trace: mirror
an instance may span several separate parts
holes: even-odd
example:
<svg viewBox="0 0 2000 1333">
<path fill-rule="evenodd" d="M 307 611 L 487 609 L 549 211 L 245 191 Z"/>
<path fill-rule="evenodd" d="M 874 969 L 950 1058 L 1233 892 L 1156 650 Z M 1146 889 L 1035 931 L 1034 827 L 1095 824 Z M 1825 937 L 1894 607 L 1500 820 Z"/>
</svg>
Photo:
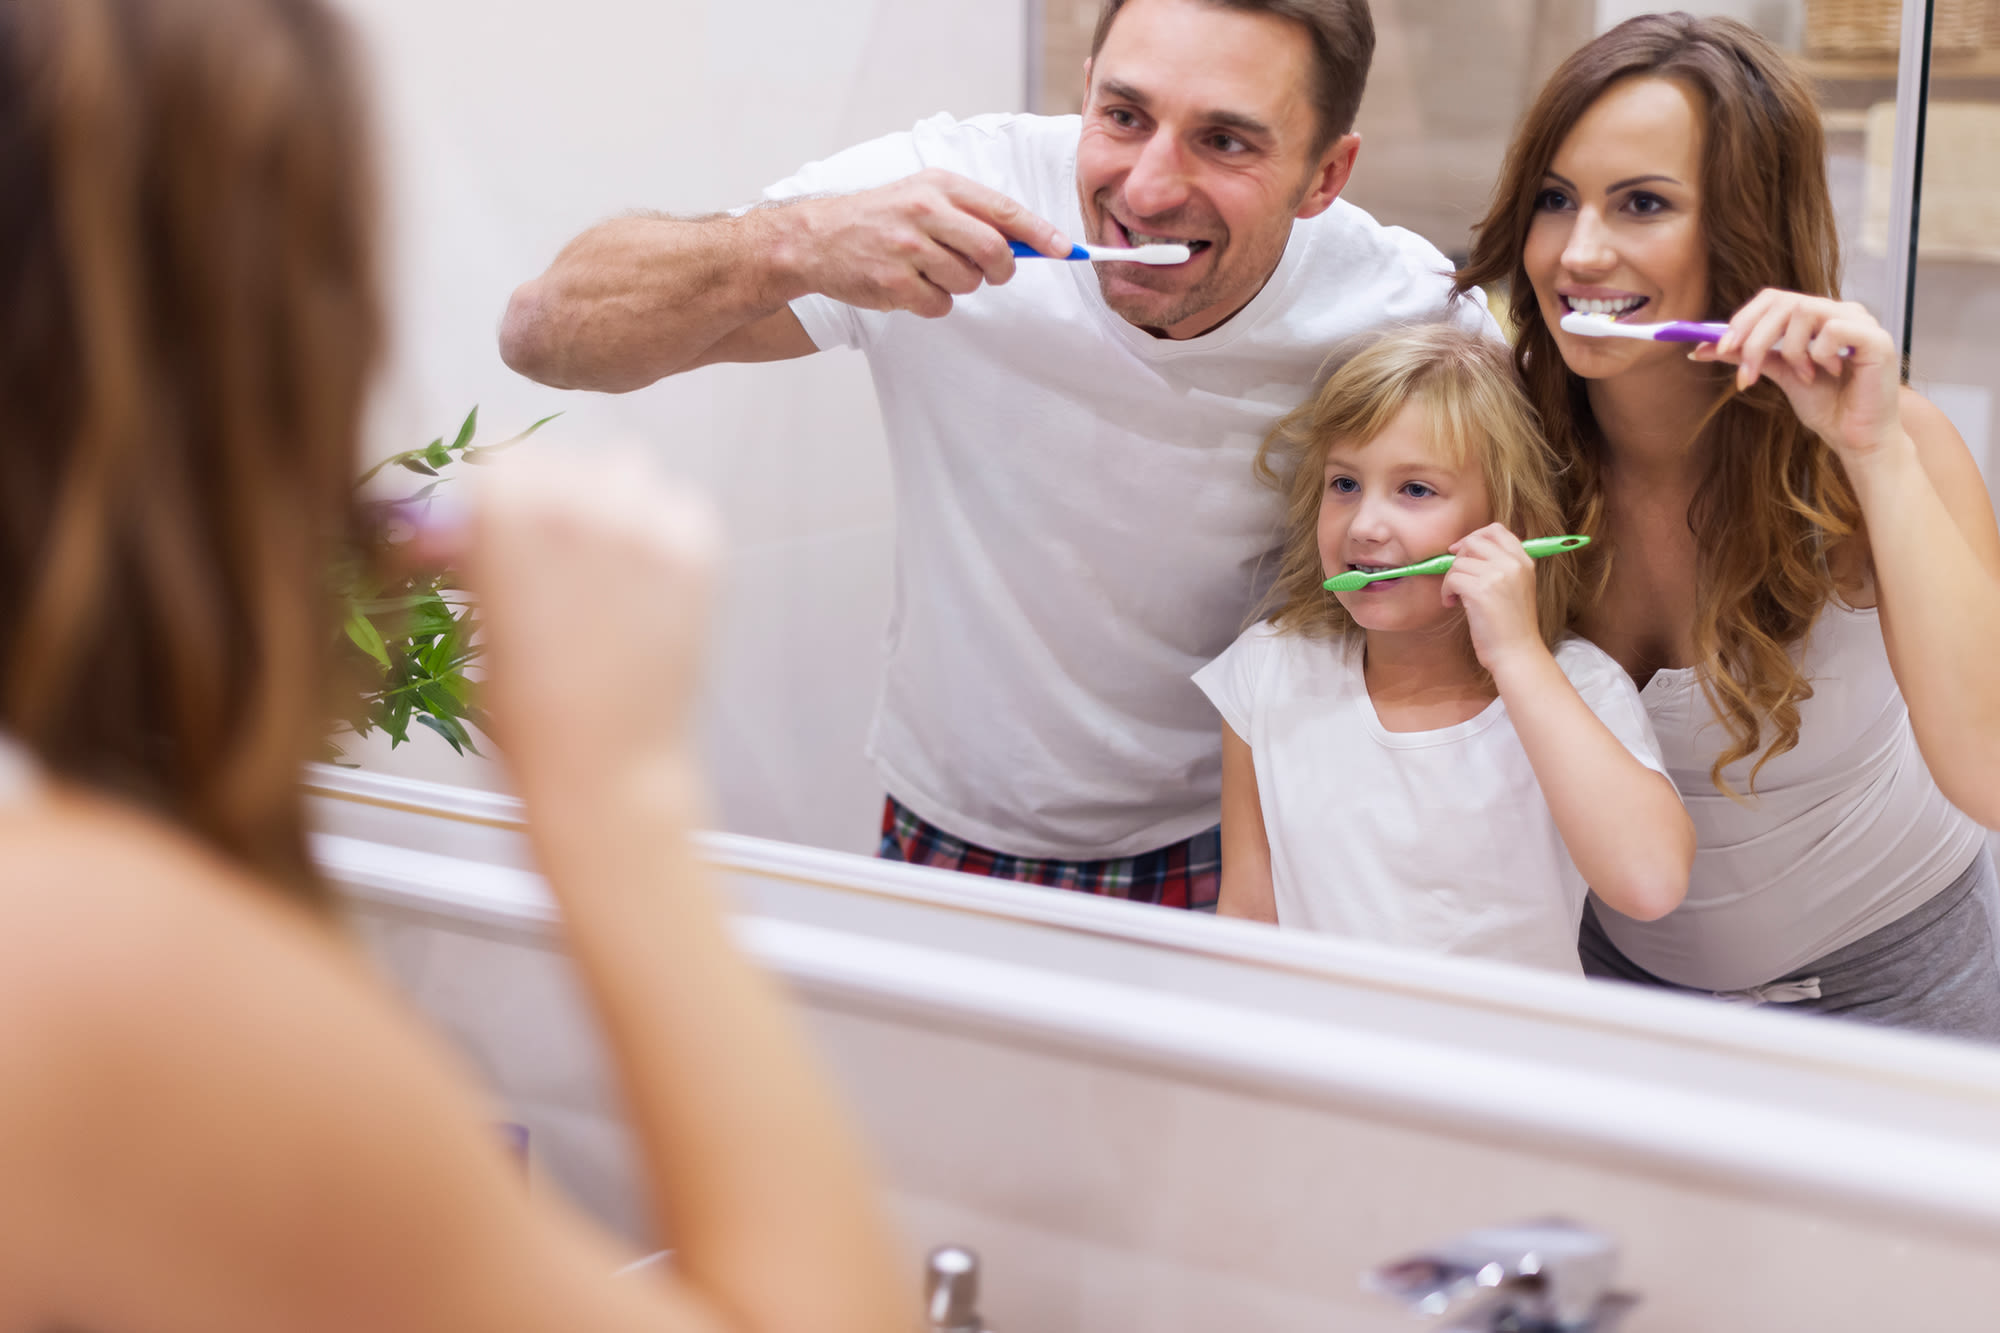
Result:
<svg viewBox="0 0 2000 1333">
<path fill-rule="evenodd" d="M 534 447 L 576 451 L 581 467 L 605 440 L 637 438 L 719 497 L 731 535 L 709 694 L 707 736 L 720 825 L 732 832 L 864 854 L 874 849 L 883 788 L 864 756 L 891 599 L 890 477 L 867 365 L 850 351 L 765 366 L 718 366 L 621 397 L 556 393 L 515 376 L 498 361 L 494 330 L 509 292 L 591 223 L 639 207 L 694 214 L 742 203 L 801 164 L 932 114 L 1074 107 L 1095 1 L 787 0 L 781 7 L 598 0 L 500 12 L 468 25 L 446 4 L 343 0 L 372 43 L 389 186 L 397 344 L 370 431 L 380 455 L 450 432 L 475 402 L 489 431 L 504 435 L 562 410 Z M 1359 125 L 1366 147 L 1349 198 L 1458 256 L 1489 188 L 1513 121 L 1553 64 L 1590 35 L 1646 7 L 1621 0 L 1510 0 L 1474 7 L 1443 0 L 1376 5 L 1380 44 Z M 1895 41 L 1830 25 L 1818 0 L 1730 0 L 1693 7 L 1734 14 L 1807 58 L 1823 97 L 1850 295 L 1883 310 L 1898 268 L 1885 251 L 1892 182 L 1885 165 L 1898 78 Z M 1934 397 L 1978 449 L 1995 438 L 1994 355 L 1979 356 L 1946 315 L 1930 321 L 1919 304 L 1920 328 L 1956 378 Z M 485 789 L 504 788 L 503 770 L 422 734 L 393 754 L 380 740 L 353 746 L 350 757 L 370 769 Z M 2000 32 L 1940 52 L 1935 76 L 1968 103 L 1990 93 Z M 2000 290 L 1994 259 L 1956 254 L 1938 274 L 1966 310 Z M 1934 146 L 1930 167 L 1942 192 L 1981 173 Z"/>
</svg>

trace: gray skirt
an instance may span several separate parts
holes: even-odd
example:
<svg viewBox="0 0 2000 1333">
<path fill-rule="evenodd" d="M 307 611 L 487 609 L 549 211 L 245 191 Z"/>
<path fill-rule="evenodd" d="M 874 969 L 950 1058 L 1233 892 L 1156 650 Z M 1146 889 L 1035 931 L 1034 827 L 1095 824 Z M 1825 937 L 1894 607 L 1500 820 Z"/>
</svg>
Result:
<svg viewBox="0 0 2000 1333">
<path fill-rule="evenodd" d="M 1951 884 L 1905 916 L 1755 991 L 1718 994 L 1678 985 L 1653 975 L 1624 956 L 1602 930 L 1589 903 L 1580 928 L 1579 952 L 1585 975 L 1742 1002 L 1782 1004 L 1786 1009 L 1833 1015 L 1902 1028 L 2000 1042 L 2000 937 L 1994 918 L 2000 907 L 2000 884 L 1990 849 L 1985 848 Z"/>
</svg>

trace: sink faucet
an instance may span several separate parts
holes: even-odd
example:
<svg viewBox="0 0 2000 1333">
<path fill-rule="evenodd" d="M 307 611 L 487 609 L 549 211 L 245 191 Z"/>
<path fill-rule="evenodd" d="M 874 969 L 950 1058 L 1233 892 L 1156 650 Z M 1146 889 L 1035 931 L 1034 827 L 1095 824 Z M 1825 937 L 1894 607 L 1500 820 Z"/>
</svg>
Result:
<svg viewBox="0 0 2000 1333">
<path fill-rule="evenodd" d="M 960 1246 L 946 1245 L 933 1250 L 928 1257 L 926 1268 L 925 1315 L 927 1333 L 985 1333 L 985 1327 L 978 1312 L 979 1258 L 973 1251 Z"/>
<path fill-rule="evenodd" d="M 1425 1251 L 1377 1268 L 1364 1277 L 1364 1287 L 1398 1300 L 1415 1315 L 1440 1322 L 1445 1333 L 1611 1333 L 1637 1300 L 1610 1290 L 1618 1258 L 1615 1244 L 1608 1236 L 1557 1218 L 1466 1233 Z"/>
</svg>

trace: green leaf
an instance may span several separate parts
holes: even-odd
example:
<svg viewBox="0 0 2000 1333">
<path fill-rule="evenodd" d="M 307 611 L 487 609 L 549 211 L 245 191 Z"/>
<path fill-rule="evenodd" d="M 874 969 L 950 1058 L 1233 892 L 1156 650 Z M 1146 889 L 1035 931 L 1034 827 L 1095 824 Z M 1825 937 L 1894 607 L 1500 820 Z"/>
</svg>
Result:
<svg viewBox="0 0 2000 1333">
<path fill-rule="evenodd" d="M 408 727 L 412 710 L 409 695 L 399 695 L 385 708 L 380 726 L 391 737 L 391 750 L 408 741 Z"/>
<path fill-rule="evenodd" d="M 445 447 L 440 439 L 431 443 L 424 452 L 424 459 L 434 468 L 442 468 L 448 466 L 452 460 L 452 455 Z"/>
<path fill-rule="evenodd" d="M 410 610 L 437 594 L 428 591 L 391 597 L 357 600 L 354 605 L 359 611 L 370 616 L 381 615 L 390 615 Z"/>
<path fill-rule="evenodd" d="M 379 632 L 369 619 L 357 610 L 350 614 L 344 628 L 349 640 L 387 670 L 391 664 L 384 640 Z"/>
<path fill-rule="evenodd" d="M 477 464 L 486 461 L 487 456 L 509 448 L 529 438 L 550 422 L 564 414 L 558 411 L 535 422 L 525 430 L 514 436 L 494 444 L 466 449 L 461 456 L 465 461 Z"/>
<path fill-rule="evenodd" d="M 418 687 L 417 695 L 423 706 L 433 715 L 442 719 L 455 719 L 463 713 L 463 704 L 451 691 L 438 683 L 426 683 Z"/>
<path fill-rule="evenodd" d="M 469 698 L 473 684 L 463 676 L 463 667 L 477 652 L 477 648 L 469 648 L 455 634 L 444 634 L 417 652 L 416 661 L 428 680 L 452 691 L 455 698 Z"/>
<path fill-rule="evenodd" d="M 465 419 L 450 450 L 456 453 L 469 445 L 475 434 L 479 407 L 475 405 Z"/>
<path fill-rule="evenodd" d="M 477 750 L 463 726 L 453 719 L 420 714 L 416 720 L 441 736 L 461 755 L 470 750 L 477 755 Z"/>
<path fill-rule="evenodd" d="M 413 456 L 397 460 L 402 467 L 418 474 L 435 477 L 439 475 L 435 468 Z"/>
<path fill-rule="evenodd" d="M 355 485 L 357 489 L 364 486 L 388 466 L 400 464 L 407 457 L 407 453 L 398 453 L 384 458 L 368 469 L 357 479 Z"/>
<path fill-rule="evenodd" d="M 453 715 L 463 717 L 470 706 L 474 687 L 462 674 L 455 672 L 440 674 L 437 679 L 437 688 L 448 693 L 454 702 Z"/>
<path fill-rule="evenodd" d="M 440 597 L 433 593 L 416 601 L 411 607 L 407 633 L 411 639 L 429 639 L 452 631 L 456 624 L 449 608 Z"/>
</svg>

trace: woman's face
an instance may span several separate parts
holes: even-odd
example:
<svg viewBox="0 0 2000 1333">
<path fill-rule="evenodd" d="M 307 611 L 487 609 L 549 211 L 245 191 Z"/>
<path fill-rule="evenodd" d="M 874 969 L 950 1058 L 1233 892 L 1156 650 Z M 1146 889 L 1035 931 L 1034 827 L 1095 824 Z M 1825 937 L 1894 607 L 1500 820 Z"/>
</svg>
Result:
<svg viewBox="0 0 2000 1333">
<path fill-rule="evenodd" d="M 1522 259 L 1542 313 L 1570 370 L 1583 378 L 1600 379 L 1686 355 L 1686 347 L 1628 339 L 1579 336 L 1560 329 L 1560 318 L 1573 311 L 1604 313 L 1637 324 L 1708 318 L 1708 269 L 1701 227 L 1702 100 L 1676 81 L 1639 75 L 1614 84 L 1580 117 L 1557 151 L 1542 181 Z"/>
</svg>

